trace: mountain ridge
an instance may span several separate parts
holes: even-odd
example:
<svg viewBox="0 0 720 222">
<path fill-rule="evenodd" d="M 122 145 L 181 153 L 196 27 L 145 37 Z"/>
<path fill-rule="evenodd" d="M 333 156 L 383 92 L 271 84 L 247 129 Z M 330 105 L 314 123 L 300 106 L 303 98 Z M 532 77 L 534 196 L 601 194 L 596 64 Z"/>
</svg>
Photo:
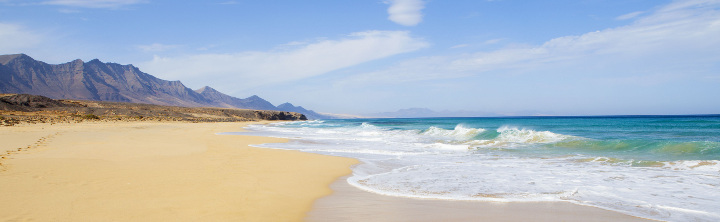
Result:
<svg viewBox="0 0 720 222">
<path fill-rule="evenodd" d="M 163 80 L 144 72 L 132 65 L 124 65 L 108 62 L 103 62 L 98 59 L 93 59 L 87 62 L 77 59 L 70 62 L 55 65 L 36 60 L 25 54 L 12 54 L 8 55 L 0 55 L 0 93 L 16 93 L 40 95 L 53 99 L 68 99 L 119 102 L 141 103 L 171 106 L 198 107 L 213 107 L 288 111 L 290 110 L 282 110 L 256 95 L 243 99 L 238 98 L 227 95 L 207 86 L 197 90 L 193 90 L 187 87 L 180 81 Z M 308 118 L 321 118 L 325 117 L 309 110 L 301 108 L 309 114 Z"/>
</svg>

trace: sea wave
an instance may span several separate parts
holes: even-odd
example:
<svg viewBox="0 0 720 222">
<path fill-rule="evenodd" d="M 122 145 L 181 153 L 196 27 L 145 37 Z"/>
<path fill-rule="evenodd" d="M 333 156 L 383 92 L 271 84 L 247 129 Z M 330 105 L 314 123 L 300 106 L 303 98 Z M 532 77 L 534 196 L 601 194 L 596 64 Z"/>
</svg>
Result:
<svg viewBox="0 0 720 222">
<path fill-rule="evenodd" d="M 496 130 L 498 134 L 495 138 L 475 140 L 467 143 L 474 148 L 508 148 L 517 147 L 535 144 L 546 144 L 555 143 L 571 139 L 580 138 L 573 136 L 560 134 L 547 131 L 538 131 L 527 129 L 521 129 L 514 127 L 503 126 Z"/>
<path fill-rule="evenodd" d="M 466 127 L 459 123 L 454 129 L 450 130 L 432 126 L 425 130 L 420 133 L 420 134 L 438 139 L 452 141 L 466 141 L 474 138 L 486 130 L 481 128 L 472 128 Z"/>
</svg>

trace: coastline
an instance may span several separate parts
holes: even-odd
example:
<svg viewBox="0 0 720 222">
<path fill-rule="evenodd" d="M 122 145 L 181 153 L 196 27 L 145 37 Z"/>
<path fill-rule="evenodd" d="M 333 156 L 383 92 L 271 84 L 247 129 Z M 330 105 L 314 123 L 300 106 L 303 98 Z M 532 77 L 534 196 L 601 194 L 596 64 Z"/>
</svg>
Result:
<svg viewBox="0 0 720 222">
<path fill-rule="evenodd" d="M 631 216 L 617 212 L 589 206 L 585 206 L 566 202 L 500 202 L 458 201 L 397 197 L 382 195 L 361 190 L 347 183 L 347 175 L 335 181 L 330 187 L 335 191 L 331 195 L 323 197 L 317 200 L 305 220 L 313 222 L 348 221 L 374 221 L 378 222 L 411 221 L 524 221 L 595 221 L 599 222 L 604 221 L 648 222 L 653 220 Z"/>
<path fill-rule="evenodd" d="M 351 173 L 350 168 L 358 160 L 302 152 L 248 147 L 252 144 L 285 142 L 285 139 L 236 135 L 216 135 L 221 132 L 241 131 L 244 126 L 260 122 L 201 123 L 141 121 L 137 122 L 112 122 L 108 123 L 90 122 L 63 124 L 25 124 L 0 128 L 0 139 L 5 142 L 0 148 L 4 158 L 0 160 L 0 195 L 4 196 L 0 204 L 0 221 L 26 220 L 49 221 L 225 221 L 239 220 L 254 221 L 302 221 L 315 200 L 332 192 L 328 185 L 340 177 Z"/>
</svg>

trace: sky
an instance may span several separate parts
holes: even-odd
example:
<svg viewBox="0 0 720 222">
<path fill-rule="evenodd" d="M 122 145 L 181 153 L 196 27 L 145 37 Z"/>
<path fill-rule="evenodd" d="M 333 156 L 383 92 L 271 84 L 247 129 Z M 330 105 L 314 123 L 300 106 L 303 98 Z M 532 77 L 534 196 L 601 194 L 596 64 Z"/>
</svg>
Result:
<svg viewBox="0 0 720 222">
<path fill-rule="evenodd" d="M 276 105 L 287 102 L 320 112 L 360 115 L 409 108 L 427 108 L 437 111 L 475 111 L 500 115 L 632 115 L 655 114 L 720 114 L 720 0 L 558 0 L 536 1 L 502 0 L 270 0 L 229 0 L 181 1 L 159 0 L 0 0 L 0 54 L 24 53 L 38 60 L 53 64 L 66 63 L 78 58 L 87 61 L 97 58 L 104 62 L 134 65 L 147 73 L 166 80 L 179 80 L 192 89 L 210 86 L 229 95 L 241 98 L 257 95 Z"/>
</svg>

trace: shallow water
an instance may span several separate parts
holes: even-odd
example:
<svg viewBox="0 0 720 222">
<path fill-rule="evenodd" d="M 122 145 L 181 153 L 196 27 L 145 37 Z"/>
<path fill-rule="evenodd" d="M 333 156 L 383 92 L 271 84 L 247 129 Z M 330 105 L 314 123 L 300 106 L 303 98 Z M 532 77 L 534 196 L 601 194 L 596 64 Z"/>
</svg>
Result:
<svg viewBox="0 0 720 222">
<path fill-rule="evenodd" d="M 649 117 L 544 117 L 476 118 L 386 119 L 335 120 L 294 122 L 249 126 L 250 134 L 295 139 L 285 144 L 264 144 L 263 147 L 298 150 L 360 159 L 364 163 L 356 166 L 347 182 L 361 189 L 385 195 L 437 199 L 514 202 L 531 201 L 566 201 L 603 208 L 645 218 L 678 221 L 720 221 L 720 146 L 720 116 L 653 116 Z"/>
</svg>

